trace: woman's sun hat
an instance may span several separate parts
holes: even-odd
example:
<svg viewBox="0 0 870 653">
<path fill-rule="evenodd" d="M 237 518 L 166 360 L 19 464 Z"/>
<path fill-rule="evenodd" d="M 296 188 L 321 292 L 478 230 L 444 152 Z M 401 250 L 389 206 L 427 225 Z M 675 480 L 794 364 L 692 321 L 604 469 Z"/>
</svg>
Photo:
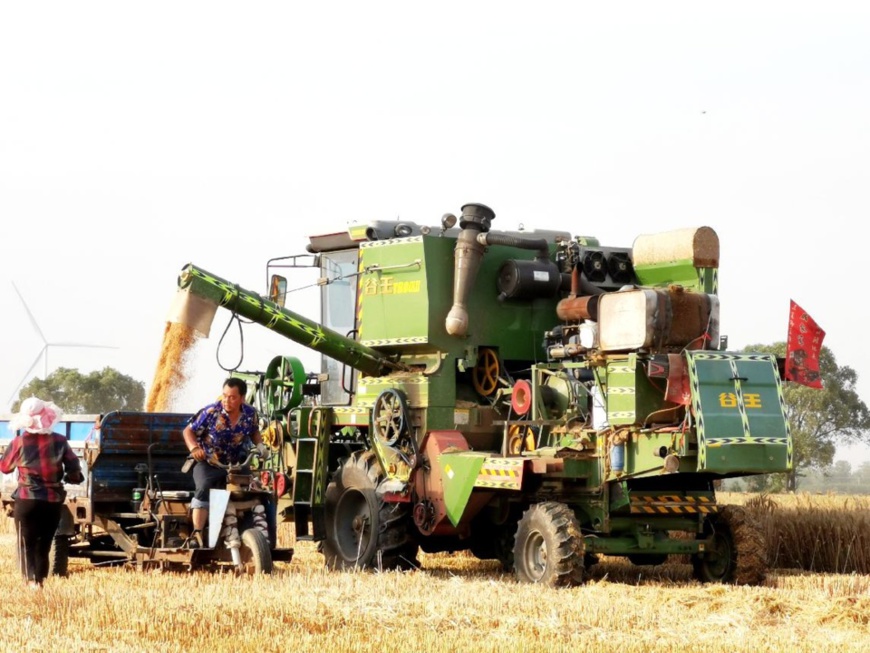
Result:
<svg viewBox="0 0 870 653">
<path fill-rule="evenodd" d="M 10 419 L 8 427 L 12 432 L 22 429 L 29 433 L 52 433 L 54 425 L 61 420 L 63 413 L 61 409 L 52 402 L 40 400 L 36 397 L 30 397 L 22 402 L 19 412 Z"/>
</svg>

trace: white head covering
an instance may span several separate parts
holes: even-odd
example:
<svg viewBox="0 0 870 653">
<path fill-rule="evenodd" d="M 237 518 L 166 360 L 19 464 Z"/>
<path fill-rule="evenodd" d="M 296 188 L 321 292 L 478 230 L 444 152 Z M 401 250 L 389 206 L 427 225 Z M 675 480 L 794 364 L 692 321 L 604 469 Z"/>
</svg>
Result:
<svg viewBox="0 0 870 653">
<path fill-rule="evenodd" d="M 12 431 L 22 429 L 29 433 L 51 433 L 54 426 L 63 416 L 61 409 L 52 402 L 41 400 L 35 397 L 30 397 L 22 402 L 19 412 L 10 419 L 7 427 Z"/>
</svg>

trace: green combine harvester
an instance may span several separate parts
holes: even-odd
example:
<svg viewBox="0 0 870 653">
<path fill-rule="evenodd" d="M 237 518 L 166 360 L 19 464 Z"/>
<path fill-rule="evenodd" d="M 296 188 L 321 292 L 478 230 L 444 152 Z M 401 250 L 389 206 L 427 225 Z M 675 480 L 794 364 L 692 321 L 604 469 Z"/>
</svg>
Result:
<svg viewBox="0 0 870 653">
<path fill-rule="evenodd" d="M 278 356 L 263 371 L 240 374 L 250 380 L 250 400 L 261 412 L 263 434 L 274 449 L 263 476 L 274 492 L 279 519 L 294 521 L 298 538 L 319 541 L 327 566 L 338 568 L 413 568 L 420 549 L 429 552 L 468 550 L 481 559 L 497 559 L 521 581 L 560 586 L 578 584 L 599 555 L 624 556 L 639 566 L 661 564 L 672 554 L 689 554 L 698 581 L 761 584 L 768 569 L 763 534 L 741 507 L 716 503 L 715 481 L 731 477 L 791 470 L 792 444 L 785 413 L 777 358 L 770 355 L 729 352 L 719 334 L 718 236 L 708 227 L 637 236 L 631 248 L 601 246 L 597 239 L 558 231 L 494 231 L 495 212 L 483 204 L 466 204 L 459 218 L 446 213 L 437 227 L 390 220 L 353 225 L 345 232 L 311 237 L 307 253 L 268 262 L 269 293 L 264 297 L 190 264 L 180 273 L 174 320 L 207 333 L 218 306 L 323 354 L 320 372 L 307 373 L 296 357 Z M 319 323 L 285 308 L 288 280 L 276 272 L 308 266 L 319 268 L 322 304 Z"/>
</svg>

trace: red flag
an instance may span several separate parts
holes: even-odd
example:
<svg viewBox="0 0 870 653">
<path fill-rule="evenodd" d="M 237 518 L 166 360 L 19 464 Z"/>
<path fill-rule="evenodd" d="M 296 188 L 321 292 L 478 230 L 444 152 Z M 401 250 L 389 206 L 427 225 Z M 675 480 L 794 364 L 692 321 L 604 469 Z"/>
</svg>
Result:
<svg viewBox="0 0 870 653">
<path fill-rule="evenodd" d="M 819 367 L 819 357 L 825 333 L 817 324 L 801 307 L 791 300 L 790 307 L 788 335 L 785 368 L 785 379 L 791 381 L 815 388 L 823 388 Z"/>
</svg>

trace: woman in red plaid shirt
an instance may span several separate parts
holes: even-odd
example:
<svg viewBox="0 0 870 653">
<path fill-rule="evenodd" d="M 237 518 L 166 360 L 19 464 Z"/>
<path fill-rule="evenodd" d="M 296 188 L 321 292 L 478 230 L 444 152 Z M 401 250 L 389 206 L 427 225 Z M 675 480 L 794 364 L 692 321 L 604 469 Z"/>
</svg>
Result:
<svg viewBox="0 0 870 653">
<path fill-rule="evenodd" d="M 18 486 L 14 493 L 14 512 L 20 568 L 30 588 L 39 588 L 48 574 L 50 549 L 58 526 L 65 495 L 63 482 L 81 483 L 83 479 L 80 463 L 65 437 L 51 431 L 63 415 L 55 404 L 32 397 L 22 402 L 19 413 L 10 420 L 8 427 L 11 431 L 23 430 L 22 436 L 13 438 L 0 462 L 0 472 L 9 473 L 18 469 Z"/>
</svg>

